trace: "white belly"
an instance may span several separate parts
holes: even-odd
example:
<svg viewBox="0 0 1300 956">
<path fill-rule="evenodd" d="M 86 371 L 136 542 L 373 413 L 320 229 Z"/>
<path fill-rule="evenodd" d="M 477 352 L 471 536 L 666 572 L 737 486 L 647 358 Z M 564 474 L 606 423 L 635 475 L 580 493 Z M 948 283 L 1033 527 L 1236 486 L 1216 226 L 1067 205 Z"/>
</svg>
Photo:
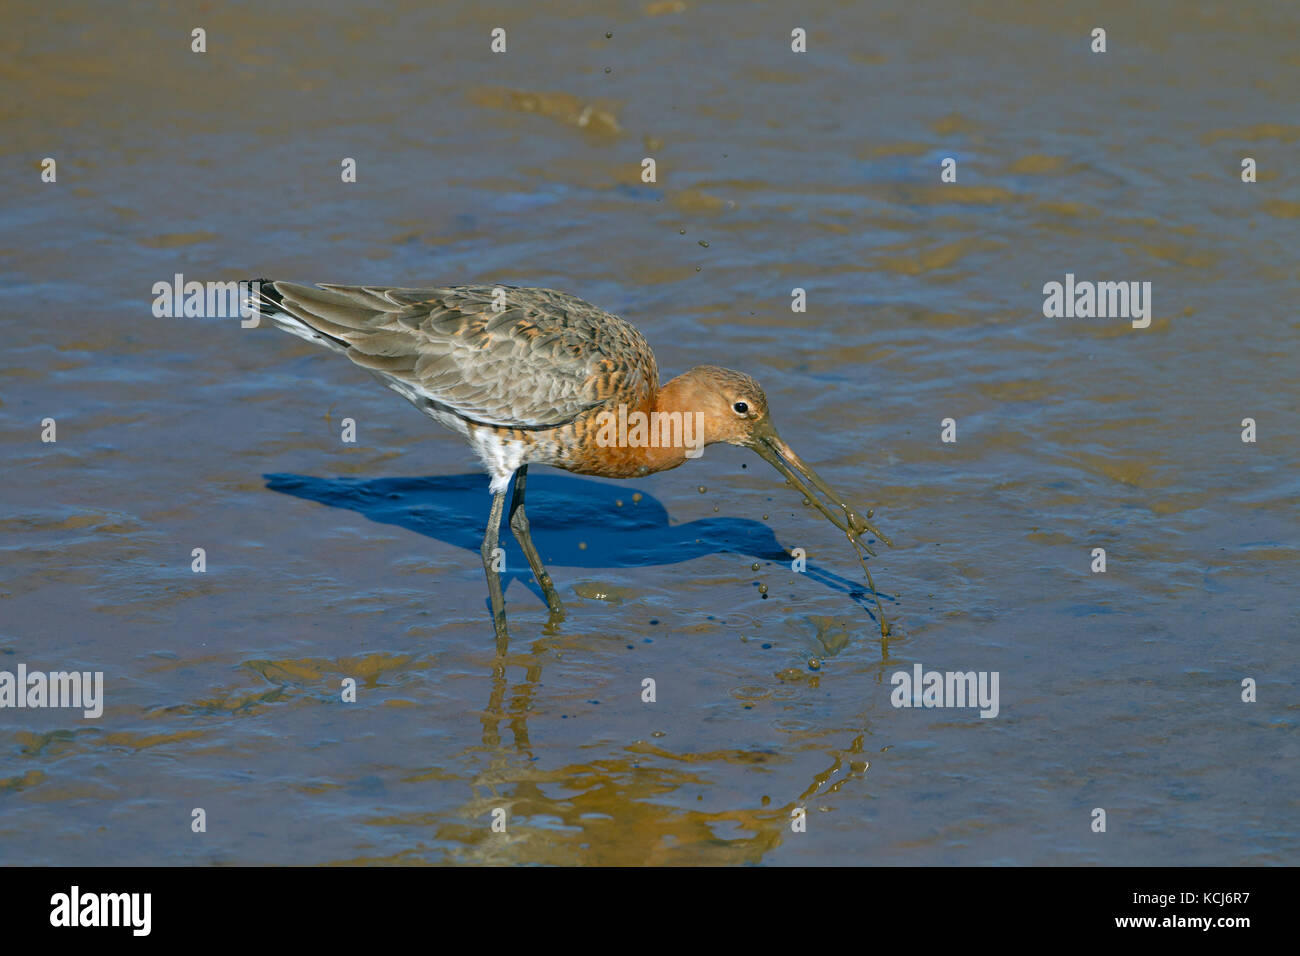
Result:
<svg viewBox="0 0 1300 956">
<path fill-rule="evenodd" d="M 522 465 L 527 463 L 527 456 L 530 446 L 519 441 L 501 437 L 492 430 L 481 426 L 468 425 L 468 435 L 471 445 L 491 477 L 490 490 L 493 495 L 505 492 L 515 471 Z"/>
</svg>

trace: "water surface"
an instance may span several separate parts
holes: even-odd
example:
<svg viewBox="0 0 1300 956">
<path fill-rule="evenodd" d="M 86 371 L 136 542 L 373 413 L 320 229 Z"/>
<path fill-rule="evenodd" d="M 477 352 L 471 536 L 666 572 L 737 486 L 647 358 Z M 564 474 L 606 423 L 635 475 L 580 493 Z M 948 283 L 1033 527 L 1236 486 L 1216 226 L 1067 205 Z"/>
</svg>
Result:
<svg viewBox="0 0 1300 956">
<path fill-rule="evenodd" d="M 0 275 L 6 360 L 0 373 L 0 668 L 103 670 L 108 700 L 98 721 L 64 711 L 0 710 L 0 860 L 8 863 L 179 864 L 280 863 L 1277 864 L 1297 862 L 1297 451 L 1297 166 L 1300 11 L 1291 3 L 841 4 L 812 0 L 794 13 L 783 3 L 482 4 L 66 6 L 11 2 L 2 18 Z M 224 320 L 154 318 L 150 287 L 178 273 L 197 279 L 277 278 L 410 286 L 486 282 L 559 287 L 638 323 L 668 376 L 704 362 L 744 369 L 764 384 L 783 436 L 897 542 L 871 563 L 895 636 L 882 642 L 847 543 L 754 455 L 720 445 L 678 471 L 626 483 L 537 469 L 529 478 L 529 519 L 570 614 L 552 628 L 519 551 L 507 542 L 510 655 L 497 659 L 477 548 L 491 498 L 467 448 L 346 362 L 285 335 Z M 1152 324 L 1043 318 L 1041 287 L 1065 277 L 1152 282 Z M 1000 715 L 892 707 L 890 675 L 923 667 L 1000 673 Z M 1108 29 L 1108 53 L 1088 52 L 1092 27 Z M 808 551 L 809 574 L 791 573 L 789 548 Z M 790 53 L 792 27 L 808 29 L 808 53 Z M 1258 160 L 1258 183 L 1240 182 L 1242 156 Z M 39 181 L 44 156 L 58 158 L 58 183 Z M 193 27 L 207 29 L 207 54 L 189 52 Z M 507 29 L 508 53 L 488 52 L 496 26 Z M 791 833 L 792 808 L 807 808 L 807 833 Z M 340 182 L 342 158 L 357 159 L 357 183 Z M 957 183 L 938 181 L 943 158 L 957 160 Z M 341 419 L 356 420 L 358 443 L 339 441 Z M 1107 549 L 1107 573 L 1090 573 L 1093 548 Z M 510 815 L 506 836 L 488 828 L 497 807 Z M 657 158 L 657 183 L 641 182 L 643 157 Z M 1090 832 L 1095 807 L 1107 809 L 1108 833 Z M 344 678 L 358 681 L 357 703 L 339 701 Z M 207 810 L 207 833 L 190 832 L 194 807 Z M 807 290 L 807 313 L 790 311 L 793 288 Z M 957 443 L 939 441 L 944 418 L 957 421 Z M 1258 682 L 1258 703 L 1240 702 L 1246 677 Z M 57 421 L 57 443 L 40 442 L 44 418 Z"/>
</svg>

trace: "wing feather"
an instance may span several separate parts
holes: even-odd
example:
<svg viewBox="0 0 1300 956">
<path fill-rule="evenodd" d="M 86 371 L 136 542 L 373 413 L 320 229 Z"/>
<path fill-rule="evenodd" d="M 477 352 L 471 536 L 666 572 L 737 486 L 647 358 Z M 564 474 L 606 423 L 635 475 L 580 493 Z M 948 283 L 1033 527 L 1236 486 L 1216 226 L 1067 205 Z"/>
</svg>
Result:
<svg viewBox="0 0 1300 956">
<path fill-rule="evenodd" d="M 354 363 L 393 383 L 418 406 L 422 401 L 471 421 L 498 426 L 538 429 L 556 427 L 610 401 L 639 405 L 658 387 L 657 370 L 649 345 L 631 324 L 568 294 L 537 288 L 471 286 L 416 289 L 323 284 L 315 287 L 277 280 L 270 284 L 281 298 L 276 307 L 346 347 L 345 353 Z M 494 310 L 494 289 L 505 289 L 506 309 Z"/>
</svg>

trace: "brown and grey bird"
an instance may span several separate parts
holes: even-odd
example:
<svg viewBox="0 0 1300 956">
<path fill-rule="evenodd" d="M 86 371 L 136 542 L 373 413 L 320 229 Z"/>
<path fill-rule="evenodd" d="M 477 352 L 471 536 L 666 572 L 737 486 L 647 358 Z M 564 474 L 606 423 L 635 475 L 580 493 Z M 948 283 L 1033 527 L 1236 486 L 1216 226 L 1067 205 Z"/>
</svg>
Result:
<svg viewBox="0 0 1300 956">
<path fill-rule="evenodd" d="M 889 545 L 889 540 L 827 485 L 775 432 L 764 390 L 747 374 L 713 366 L 697 366 L 661 385 L 654 354 L 641 334 L 629 323 L 571 295 L 549 289 L 483 285 L 414 289 L 256 280 L 252 303 L 281 329 L 346 356 L 435 420 L 465 437 L 488 471 L 493 499 L 482 549 L 497 638 L 506 637 L 504 594 L 493 560 L 508 487 L 515 479 L 508 520 L 553 615 L 563 614 L 560 598 L 531 538 L 523 503 L 527 470 L 530 464 L 548 465 L 585 475 L 628 479 L 678 467 L 708 444 L 723 442 L 750 448 L 771 464 L 859 548 L 875 554 L 860 537 L 869 532 Z M 882 635 L 889 631 L 876 597 Z M 702 434 L 690 434 L 691 423 L 699 423 Z M 639 434 L 633 422 L 650 422 Z"/>
</svg>

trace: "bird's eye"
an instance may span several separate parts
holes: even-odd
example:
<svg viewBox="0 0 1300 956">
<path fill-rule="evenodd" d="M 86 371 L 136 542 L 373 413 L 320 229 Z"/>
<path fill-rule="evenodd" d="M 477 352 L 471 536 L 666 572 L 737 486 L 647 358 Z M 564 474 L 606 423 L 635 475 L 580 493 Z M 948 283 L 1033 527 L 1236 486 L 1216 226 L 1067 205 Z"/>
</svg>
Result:
<svg viewBox="0 0 1300 956">
<path fill-rule="evenodd" d="M 747 403 L 743 401 L 738 401 L 732 406 L 735 412 L 740 415 L 747 415 L 749 408 Z"/>
</svg>

